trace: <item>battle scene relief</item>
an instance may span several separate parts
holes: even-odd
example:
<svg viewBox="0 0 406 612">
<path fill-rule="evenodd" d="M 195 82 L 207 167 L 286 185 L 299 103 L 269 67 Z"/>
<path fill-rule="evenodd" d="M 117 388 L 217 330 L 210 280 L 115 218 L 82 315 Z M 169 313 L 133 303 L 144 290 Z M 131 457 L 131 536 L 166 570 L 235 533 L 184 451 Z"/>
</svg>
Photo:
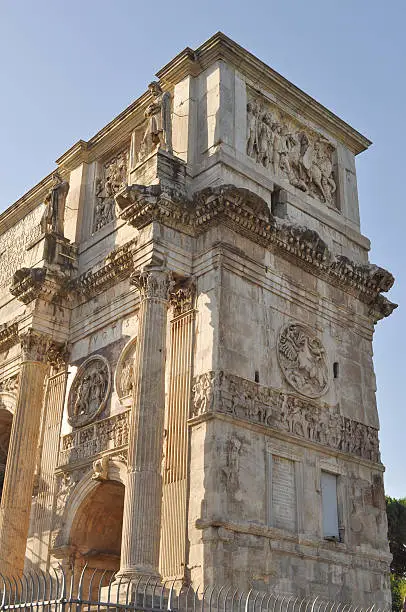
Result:
<svg viewBox="0 0 406 612">
<path fill-rule="evenodd" d="M 331 142 L 322 136 L 308 129 L 266 100 L 249 95 L 247 106 L 247 140 L 246 149 L 247 155 L 254 159 L 257 163 L 270 170 L 276 178 L 288 180 L 291 185 L 311 196 L 331 206 L 336 206 L 336 180 L 333 169 L 333 158 L 335 149 Z"/>
<path fill-rule="evenodd" d="M 93 233 L 98 231 L 114 219 L 114 196 L 127 185 L 127 175 L 129 151 L 125 149 L 114 156 L 103 164 L 102 169 L 101 176 L 96 178 L 96 184 L 95 188 L 96 200 L 93 224 Z"/>
</svg>

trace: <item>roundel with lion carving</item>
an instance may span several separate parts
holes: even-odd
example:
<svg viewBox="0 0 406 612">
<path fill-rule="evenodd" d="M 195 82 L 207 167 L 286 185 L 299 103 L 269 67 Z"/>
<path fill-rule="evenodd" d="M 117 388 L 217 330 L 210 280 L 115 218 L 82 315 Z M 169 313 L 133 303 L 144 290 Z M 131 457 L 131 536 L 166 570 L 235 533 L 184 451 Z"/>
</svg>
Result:
<svg viewBox="0 0 406 612">
<path fill-rule="evenodd" d="M 325 348 L 313 329 L 300 323 L 292 322 L 282 327 L 278 338 L 277 353 L 280 366 L 287 381 L 299 393 L 308 397 L 315 398 L 322 396 L 327 392 L 329 381 L 329 368 Z"/>
</svg>

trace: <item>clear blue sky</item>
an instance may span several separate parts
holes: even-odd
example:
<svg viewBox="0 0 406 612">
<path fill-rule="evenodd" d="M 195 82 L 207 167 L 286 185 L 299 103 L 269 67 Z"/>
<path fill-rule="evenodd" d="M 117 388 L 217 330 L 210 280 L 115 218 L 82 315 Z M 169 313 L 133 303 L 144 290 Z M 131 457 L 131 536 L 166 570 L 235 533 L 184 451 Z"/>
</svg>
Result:
<svg viewBox="0 0 406 612">
<path fill-rule="evenodd" d="M 406 0 L 262 0 L 243 2 L 226 0 L 137 2 L 131 0 L 0 0 L 0 50 L 2 83 L 0 101 L 1 146 L 0 151 L 0 211 L 4 209 L 54 168 L 54 160 L 79 139 L 88 139 L 143 92 L 156 71 L 186 46 L 194 48 L 220 29 L 371 139 L 375 144 L 357 160 L 362 230 L 372 241 L 371 261 L 390 269 L 397 279 L 389 297 L 401 306 L 392 316 L 378 324 L 374 344 L 381 429 L 380 435 L 383 460 L 387 467 L 385 479 L 387 494 L 406 497 L 406 417 L 403 380 L 406 375 L 406 323 L 404 314 L 406 305 L 405 236 L 406 219 L 405 110 L 406 88 Z"/>
</svg>

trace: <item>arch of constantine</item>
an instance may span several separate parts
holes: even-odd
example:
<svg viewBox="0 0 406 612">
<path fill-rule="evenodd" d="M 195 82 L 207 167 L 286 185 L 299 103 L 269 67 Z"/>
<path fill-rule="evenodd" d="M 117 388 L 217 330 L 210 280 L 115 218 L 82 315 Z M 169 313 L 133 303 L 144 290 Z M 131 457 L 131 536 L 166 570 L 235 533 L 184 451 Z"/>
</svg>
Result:
<svg viewBox="0 0 406 612">
<path fill-rule="evenodd" d="M 0 572 L 16 576 L 26 568 L 112 568 L 123 581 L 142 575 L 203 585 L 217 583 L 306 596 L 310 594 L 377 606 L 390 602 L 387 528 L 372 352 L 374 325 L 397 307 L 383 295 L 394 284 L 392 274 L 368 261 L 369 240 L 361 234 L 354 157 L 369 147 L 369 140 L 220 32 L 195 50 L 185 49 L 159 71 L 146 92 L 91 139 L 77 142 L 56 161 L 58 168 L 0 215 L 0 469 L 4 475 L 0 516 Z"/>
</svg>

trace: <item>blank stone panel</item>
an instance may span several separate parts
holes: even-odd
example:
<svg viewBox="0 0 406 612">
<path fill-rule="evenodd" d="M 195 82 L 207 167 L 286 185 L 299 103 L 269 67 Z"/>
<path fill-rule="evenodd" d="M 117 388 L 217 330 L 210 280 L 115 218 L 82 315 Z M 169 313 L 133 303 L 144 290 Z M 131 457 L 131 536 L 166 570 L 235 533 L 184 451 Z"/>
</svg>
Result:
<svg viewBox="0 0 406 612">
<path fill-rule="evenodd" d="M 296 494 L 295 471 L 295 461 L 277 456 L 273 455 L 270 457 L 271 471 L 270 469 L 271 485 L 270 513 L 271 525 L 274 527 L 291 531 L 296 531 L 297 521 L 297 505 Z"/>
</svg>

